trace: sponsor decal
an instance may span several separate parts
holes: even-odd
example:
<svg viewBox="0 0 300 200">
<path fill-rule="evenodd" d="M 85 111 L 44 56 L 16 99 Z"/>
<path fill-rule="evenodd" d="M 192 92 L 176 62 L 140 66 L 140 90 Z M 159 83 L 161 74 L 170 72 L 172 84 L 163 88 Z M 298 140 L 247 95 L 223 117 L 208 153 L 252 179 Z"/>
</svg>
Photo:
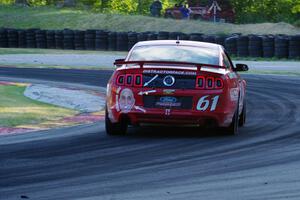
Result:
<svg viewBox="0 0 300 200">
<path fill-rule="evenodd" d="M 172 89 L 164 89 L 163 92 L 163 94 L 170 95 L 170 94 L 174 94 L 176 90 Z"/>
<path fill-rule="evenodd" d="M 156 90 L 151 90 L 147 91 L 141 91 L 137 94 L 141 96 L 143 95 L 147 95 L 151 93 L 156 93 Z"/>
<path fill-rule="evenodd" d="M 167 76 L 165 76 L 163 80 L 164 85 L 168 87 L 170 87 L 174 85 L 175 83 L 175 78 L 173 76 L 169 75 Z"/>
<path fill-rule="evenodd" d="M 168 74 L 175 75 L 196 75 L 196 72 L 194 71 L 183 71 L 167 70 L 158 70 L 151 69 L 147 70 L 143 70 L 143 73 L 146 74 L 166 74 L 170 75 Z"/>
<path fill-rule="evenodd" d="M 160 97 L 160 102 L 170 103 L 174 103 L 177 102 L 177 98 L 175 97 L 171 97 L 165 96 L 167 97 Z"/>
<path fill-rule="evenodd" d="M 122 90 L 120 94 L 119 101 L 119 106 L 120 110 L 124 113 L 127 113 L 131 111 L 135 104 L 135 100 L 134 95 L 131 89 L 126 88 Z"/>
<path fill-rule="evenodd" d="M 198 101 L 196 109 L 200 111 L 205 111 L 209 109 L 210 112 L 215 111 L 220 97 L 219 95 L 215 96 L 211 98 L 210 94 L 205 96 L 201 97 Z"/>
<path fill-rule="evenodd" d="M 158 102 L 156 102 L 156 106 L 169 107 L 179 107 L 181 106 L 181 102 L 177 102 L 177 98 L 175 97 L 166 96 L 164 97 L 160 97 Z"/>
</svg>

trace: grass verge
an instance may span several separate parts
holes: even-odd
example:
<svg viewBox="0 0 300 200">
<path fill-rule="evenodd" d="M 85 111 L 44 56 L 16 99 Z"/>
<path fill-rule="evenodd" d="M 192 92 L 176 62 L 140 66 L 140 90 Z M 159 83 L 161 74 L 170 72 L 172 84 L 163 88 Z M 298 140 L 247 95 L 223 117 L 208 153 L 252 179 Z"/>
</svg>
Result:
<svg viewBox="0 0 300 200">
<path fill-rule="evenodd" d="M 22 125 L 37 124 L 48 121 L 52 121 L 62 119 L 62 118 L 74 116 L 78 112 L 68 109 L 62 108 L 48 104 L 38 102 L 30 99 L 24 96 L 23 93 L 26 87 L 22 85 L 0 85 L 0 127 L 14 127 Z"/>
<path fill-rule="evenodd" d="M 208 34 L 228 34 L 233 33 L 256 34 L 299 34 L 300 28 L 286 23 L 272 23 L 250 24 L 237 25 L 237 24 L 214 23 L 190 20 L 177 20 L 134 15 L 124 15 L 110 14 L 94 13 L 88 10 L 65 9 L 61 9 L 54 7 L 42 6 L 44 7 L 27 7 L 3 6 L 0 6 L 0 27 L 23 28 L 61 29 L 67 28 L 74 29 L 104 29 L 114 31 L 134 31 L 138 32 L 149 31 L 179 31 L 187 33 L 198 32 Z"/>
</svg>

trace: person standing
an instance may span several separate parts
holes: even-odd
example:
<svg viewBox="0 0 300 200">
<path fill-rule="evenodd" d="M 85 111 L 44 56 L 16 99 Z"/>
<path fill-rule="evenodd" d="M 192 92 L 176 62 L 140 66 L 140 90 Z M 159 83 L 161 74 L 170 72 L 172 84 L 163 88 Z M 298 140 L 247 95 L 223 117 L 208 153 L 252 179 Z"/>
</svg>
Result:
<svg viewBox="0 0 300 200">
<path fill-rule="evenodd" d="M 179 9 L 181 13 L 182 17 L 182 19 L 189 19 L 190 17 L 191 10 L 186 3 L 185 5 L 181 5 L 181 7 Z"/>
<path fill-rule="evenodd" d="M 151 15 L 155 17 L 159 17 L 161 16 L 162 4 L 160 1 L 161 0 L 154 0 L 152 4 L 150 6 L 150 11 Z"/>
</svg>

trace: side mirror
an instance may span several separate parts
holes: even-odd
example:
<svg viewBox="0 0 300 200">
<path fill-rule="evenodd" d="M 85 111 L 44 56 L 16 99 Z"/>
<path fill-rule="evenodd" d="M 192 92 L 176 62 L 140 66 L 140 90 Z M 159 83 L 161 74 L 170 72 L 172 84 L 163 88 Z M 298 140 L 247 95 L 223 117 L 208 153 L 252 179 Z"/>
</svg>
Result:
<svg viewBox="0 0 300 200">
<path fill-rule="evenodd" d="M 115 62 L 124 62 L 126 60 L 124 59 L 116 59 Z"/>
<path fill-rule="evenodd" d="M 116 64 L 119 62 L 124 62 L 126 60 L 124 59 L 116 59 L 114 63 L 115 67 L 121 67 L 123 65 L 121 64 Z"/>
<path fill-rule="evenodd" d="M 249 69 L 247 65 L 245 64 L 236 64 L 236 67 L 232 70 L 237 71 L 248 71 Z"/>
</svg>

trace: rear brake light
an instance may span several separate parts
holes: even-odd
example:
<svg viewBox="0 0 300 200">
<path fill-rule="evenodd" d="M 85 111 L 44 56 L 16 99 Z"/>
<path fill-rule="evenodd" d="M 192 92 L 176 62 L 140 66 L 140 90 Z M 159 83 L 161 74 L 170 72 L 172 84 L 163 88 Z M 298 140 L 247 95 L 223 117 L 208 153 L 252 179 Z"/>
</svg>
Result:
<svg viewBox="0 0 300 200">
<path fill-rule="evenodd" d="M 214 78 L 212 77 L 207 77 L 206 82 L 206 88 L 209 89 L 213 89 L 214 87 Z"/>
<path fill-rule="evenodd" d="M 125 80 L 123 79 L 125 79 L 125 75 L 119 75 L 117 78 L 117 85 L 124 85 Z"/>
<path fill-rule="evenodd" d="M 142 85 L 142 75 L 140 74 L 136 74 L 138 75 L 134 75 L 134 86 L 139 87 L 143 86 Z"/>
<path fill-rule="evenodd" d="M 128 73 L 125 77 L 125 85 L 128 86 L 132 86 L 133 82 L 133 75 L 129 74 Z"/>
<path fill-rule="evenodd" d="M 116 80 L 116 84 L 120 86 L 124 86 L 123 85 L 127 86 L 142 87 L 143 82 L 142 75 L 143 74 L 128 74 L 124 75 L 118 75 Z"/>
<path fill-rule="evenodd" d="M 222 89 L 224 85 L 223 80 L 220 78 L 209 77 L 201 76 L 197 76 L 196 80 L 196 84 L 195 88 L 198 89 L 210 89 L 208 90 L 215 89 Z"/>
<path fill-rule="evenodd" d="M 200 89 L 204 89 L 205 87 L 205 77 L 203 76 L 198 76 L 196 80 L 196 88 Z"/>
<path fill-rule="evenodd" d="M 224 86 L 223 81 L 223 80 L 219 78 L 216 78 L 215 81 L 215 87 L 216 89 L 220 89 L 223 88 L 223 84 Z"/>
</svg>

